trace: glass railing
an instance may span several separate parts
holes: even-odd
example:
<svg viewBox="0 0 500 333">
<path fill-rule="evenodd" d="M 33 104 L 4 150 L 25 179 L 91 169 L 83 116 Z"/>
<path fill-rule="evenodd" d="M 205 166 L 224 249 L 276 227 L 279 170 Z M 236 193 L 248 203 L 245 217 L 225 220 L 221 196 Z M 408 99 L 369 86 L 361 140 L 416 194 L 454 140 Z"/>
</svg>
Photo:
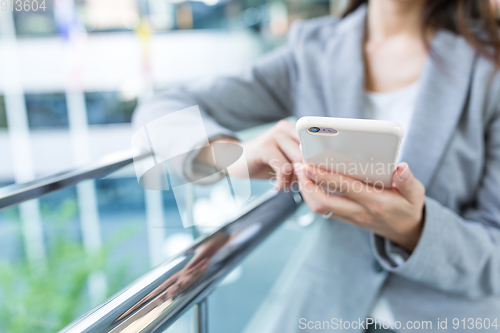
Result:
<svg viewBox="0 0 500 333">
<path fill-rule="evenodd" d="M 270 193 L 268 182 L 256 181 L 252 183 L 253 200 L 230 221 L 206 229 L 184 228 L 172 192 L 144 190 L 138 185 L 129 152 L 110 156 L 92 165 L 37 180 L 28 184 L 11 185 L 0 188 L 0 208 L 2 251 L 0 278 L 0 332 L 52 332 L 62 329 L 66 332 L 193 332 L 255 332 L 255 328 L 271 321 L 276 298 L 293 268 L 298 245 L 304 237 L 303 221 L 289 220 L 277 230 L 295 210 L 301 201 L 299 194 L 292 192 Z M 214 188 L 190 187 L 190 195 L 195 197 L 194 205 L 210 197 Z"/>
<path fill-rule="evenodd" d="M 157 238 L 157 230 L 164 231 L 162 223 L 167 220 L 171 226 L 180 226 L 180 218 L 175 204 L 167 193 L 148 193 L 137 185 L 134 170 L 129 170 L 132 159 L 129 152 L 111 155 L 93 164 L 33 181 L 29 183 L 0 187 L 0 238 L 1 242 L 0 277 L 0 332 L 55 332 L 108 298 L 164 260 L 162 249 L 164 239 Z M 174 227 L 169 231 L 171 236 L 178 233 L 188 234 L 189 230 Z M 153 214 L 156 205 L 160 211 Z M 159 215 L 161 220 L 155 222 Z"/>
</svg>

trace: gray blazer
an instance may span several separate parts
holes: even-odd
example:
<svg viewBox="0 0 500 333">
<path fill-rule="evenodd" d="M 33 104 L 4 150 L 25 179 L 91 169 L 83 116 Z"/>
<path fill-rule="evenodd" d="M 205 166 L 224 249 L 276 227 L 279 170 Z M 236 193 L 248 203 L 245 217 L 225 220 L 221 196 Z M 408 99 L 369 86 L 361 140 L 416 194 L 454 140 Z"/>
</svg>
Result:
<svg viewBox="0 0 500 333">
<path fill-rule="evenodd" d="M 494 66 L 475 52 L 464 39 L 446 31 L 439 31 L 432 43 L 433 56 L 428 58 L 421 79 L 421 89 L 401 161 L 407 161 L 416 176 L 426 187 L 426 218 L 422 236 L 414 252 L 401 264 L 392 261 L 390 252 L 398 250 L 378 236 L 336 220 L 322 220 L 319 234 L 306 261 L 295 279 L 295 287 L 289 291 L 290 299 L 275 332 L 305 332 L 299 328 L 299 319 L 327 321 L 337 317 L 347 322 L 365 318 L 378 294 L 383 293 L 388 299 L 396 318 L 404 326 L 408 320 L 432 321 L 432 328 L 423 331 L 437 331 L 437 320 L 448 320 L 448 331 L 464 331 L 462 319 L 488 318 L 500 324 L 500 75 L 494 73 Z M 292 27 L 288 46 L 269 54 L 238 76 L 220 78 L 184 89 L 172 90 L 159 95 L 139 108 L 134 121 L 139 124 L 192 105 L 199 105 L 206 118 L 206 129 L 210 137 L 221 135 L 235 135 L 231 132 L 294 115 L 307 115 L 364 118 L 363 102 L 364 76 L 362 46 L 366 8 L 362 7 L 343 20 L 328 17 L 297 23 Z M 453 318 L 460 320 L 460 329 L 453 329 Z M 471 331 L 494 332 L 483 328 Z M 359 332 L 363 329 L 346 329 L 345 331 Z"/>
</svg>

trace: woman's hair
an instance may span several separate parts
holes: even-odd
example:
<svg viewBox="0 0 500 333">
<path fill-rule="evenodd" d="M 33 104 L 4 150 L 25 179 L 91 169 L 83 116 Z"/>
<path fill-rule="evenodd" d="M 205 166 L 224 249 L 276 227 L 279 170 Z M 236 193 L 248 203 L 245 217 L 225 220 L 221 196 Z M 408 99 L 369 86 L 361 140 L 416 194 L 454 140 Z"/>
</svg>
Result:
<svg viewBox="0 0 500 333">
<path fill-rule="evenodd" d="M 423 35 L 429 28 L 434 30 L 445 29 L 462 36 L 472 45 L 477 52 L 494 63 L 496 68 L 500 68 L 500 37 L 498 23 L 495 11 L 496 7 L 491 0 L 425 0 L 424 7 L 422 13 L 422 31 Z M 361 5 L 368 2 L 368 0 L 350 0 L 350 1 L 342 17 L 344 17 L 356 10 Z M 428 49 L 430 49 L 429 41 L 424 39 Z"/>
</svg>

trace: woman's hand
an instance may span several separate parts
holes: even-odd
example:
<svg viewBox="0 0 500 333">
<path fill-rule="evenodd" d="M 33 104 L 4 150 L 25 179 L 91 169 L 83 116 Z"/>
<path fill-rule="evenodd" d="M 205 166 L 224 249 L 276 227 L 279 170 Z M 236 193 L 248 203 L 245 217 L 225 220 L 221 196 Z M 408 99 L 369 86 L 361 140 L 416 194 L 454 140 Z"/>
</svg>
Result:
<svg viewBox="0 0 500 333">
<path fill-rule="evenodd" d="M 295 125 L 287 120 L 281 120 L 274 126 L 259 136 L 249 141 L 241 143 L 235 139 L 226 138 L 215 140 L 210 143 L 239 143 L 243 149 L 247 163 L 250 178 L 265 179 L 276 178 L 275 184 L 275 188 L 279 190 L 290 187 L 295 178 L 293 167 L 293 163 L 298 163 L 302 161 L 299 145 L 299 139 L 295 129 Z M 212 158 L 205 153 L 198 156 L 197 160 L 207 164 L 212 162 Z M 240 175 L 233 167 L 233 171 L 237 177 L 239 176 L 244 177 L 247 172 L 243 169 Z"/>
<path fill-rule="evenodd" d="M 425 189 L 422 183 L 416 179 L 406 163 L 400 163 L 393 175 L 393 186 L 389 189 L 382 189 L 371 186 L 347 176 L 331 172 L 309 165 L 299 163 L 294 165 L 302 195 L 305 201 L 314 212 L 320 214 L 327 214 L 331 212 L 332 216 L 386 238 L 397 244 L 411 253 L 417 245 L 423 228 L 424 218 L 424 209 Z"/>
<path fill-rule="evenodd" d="M 293 165 L 302 161 L 302 158 L 299 146 L 300 142 L 294 124 L 286 120 L 281 120 L 273 127 L 261 135 L 249 141 L 242 144 L 247 162 L 251 178 L 257 178 L 266 179 L 271 178 L 275 175 L 276 179 L 275 184 L 275 188 L 279 190 L 290 187 L 293 180 L 294 174 Z"/>
</svg>

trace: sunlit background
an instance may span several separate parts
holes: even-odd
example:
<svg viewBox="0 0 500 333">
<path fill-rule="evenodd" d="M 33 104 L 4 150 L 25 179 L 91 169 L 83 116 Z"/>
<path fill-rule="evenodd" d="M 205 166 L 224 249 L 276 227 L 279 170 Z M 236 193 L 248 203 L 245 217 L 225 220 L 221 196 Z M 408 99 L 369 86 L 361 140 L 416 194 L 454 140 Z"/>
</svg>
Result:
<svg viewBox="0 0 500 333">
<path fill-rule="evenodd" d="M 284 44 L 289 26 L 295 20 L 340 13 L 347 0 L 196 0 L 27 0 L 29 6 L 20 11 L 12 10 L 10 1 L 0 1 L 0 187 L 25 182 L 94 161 L 107 154 L 129 149 L 132 132 L 130 124 L 131 116 L 138 102 L 159 90 L 186 84 L 202 77 L 234 73 L 262 54 Z M 133 169 L 127 168 L 100 180 L 84 182 L 76 186 L 0 211 L 0 332 L 53 332 L 63 327 L 190 243 L 195 236 L 191 228 L 183 229 L 172 192 L 145 191 L 138 186 Z M 228 277 L 220 288 L 210 298 L 210 331 L 219 333 L 260 332 L 260 323 L 271 320 L 278 287 L 287 287 L 281 282 L 292 269 L 288 259 L 296 255 L 297 244 L 304 241 L 301 231 L 312 221 L 308 214 L 285 225 Z M 224 202 L 215 188 L 198 190 L 194 210 L 198 215 L 210 214 L 206 207 L 223 210 Z M 172 327 L 169 332 L 190 332 L 190 323 L 188 315 Z M 252 194 L 259 194 L 269 187 L 268 182 L 254 182 Z"/>
</svg>

